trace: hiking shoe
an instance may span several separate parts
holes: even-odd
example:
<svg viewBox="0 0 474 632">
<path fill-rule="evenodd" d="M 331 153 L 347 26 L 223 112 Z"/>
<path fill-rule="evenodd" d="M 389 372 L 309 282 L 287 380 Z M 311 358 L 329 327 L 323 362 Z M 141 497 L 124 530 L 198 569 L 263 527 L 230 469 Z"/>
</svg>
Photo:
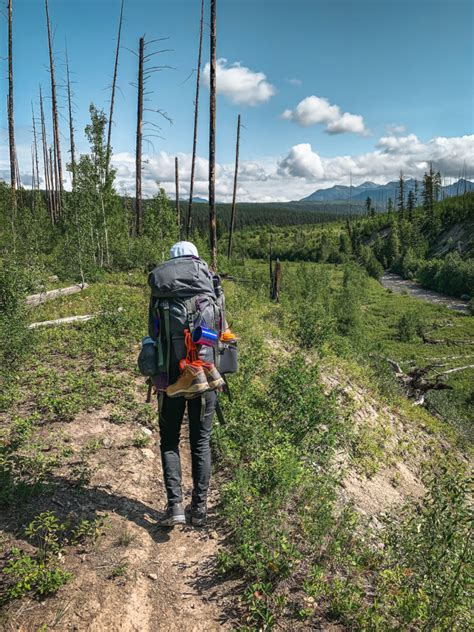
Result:
<svg viewBox="0 0 474 632">
<path fill-rule="evenodd" d="M 158 521 L 158 526 L 165 527 L 173 527 L 173 526 L 186 523 L 186 519 L 185 512 L 181 503 L 176 503 L 178 504 L 168 505 L 166 510 L 164 514 Z"/>
<path fill-rule="evenodd" d="M 166 393 L 170 398 L 174 398 L 182 396 L 186 396 L 195 397 L 209 390 L 209 386 L 202 366 L 195 366 L 191 364 L 185 364 L 181 375 L 176 382 L 167 388 Z"/>
<path fill-rule="evenodd" d="M 191 504 L 186 506 L 185 512 L 187 520 L 193 526 L 197 527 L 201 527 L 205 525 L 207 521 L 207 511 L 205 508 L 201 509 Z"/>
<path fill-rule="evenodd" d="M 214 390 L 224 386 L 225 382 L 221 375 L 217 369 L 214 364 L 205 362 L 203 366 L 204 372 L 209 385 L 209 390 Z"/>
</svg>

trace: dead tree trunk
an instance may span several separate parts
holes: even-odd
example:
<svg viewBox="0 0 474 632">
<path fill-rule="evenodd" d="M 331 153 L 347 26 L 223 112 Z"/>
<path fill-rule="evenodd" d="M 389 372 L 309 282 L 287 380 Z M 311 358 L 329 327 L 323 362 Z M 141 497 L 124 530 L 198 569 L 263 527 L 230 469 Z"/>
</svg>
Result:
<svg viewBox="0 0 474 632">
<path fill-rule="evenodd" d="M 113 77 L 111 91 L 111 100 L 110 104 L 108 125 L 106 155 L 106 180 L 109 172 L 109 166 L 111 154 L 111 141 L 113 118 L 115 99 L 115 95 L 118 71 L 119 53 L 120 49 L 122 25 L 123 21 L 123 16 L 124 0 L 122 0 L 121 5 L 119 24 L 116 49 Z"/>
<path fill-rule="evenodd" d="M 142 158 L 143 114 L 143 76 L 144 54 L 144 36 L 139 40 L 139 58 L 138 81 L 137 125 L 136 138 L 136 189 L 135 212 L 135 235 L 139 237 L 142 233 L 143 225 L 142 194 Z"/>
<path fill-rule="evenodd" d="M 189 239 L 192 223 L 192 211 L 193 201 L 194 185 L 195 169 L 197 145 L 198 116 L 199 104 L 200 82 L 202 54 L 203 33 L 204 17 L 204 0 L 202 0 L 201 7 L 200 33 L 197 72 L 196 89 L 194 120 L 193 146 L 192 155 L 190 186 L 188 210 L 186 230 L 186 238 Z"/>
<path fill-rule="evenodd" d="M 228 258 L 230 259 L 232 251 L 232 241 L 235 224 L 236 205 L 237 183 L 238 178 L 239 158 L 240 137 L 241 119 L 241 114 L 238 115 L 237 128 L 236 153 L 235 168 L 233 190 L 233 195 L 230 224 L 229 231 L 228 254 Z"/>
<path fill-rule="evenodd" d="M 281 265 L 279 259 L 277 259 L 275 264 L 274 275 L 273 273 L 272 292 L 271 297 L 275 302 L 279 302 L 281 279 L 282 274 L 281 269 Z"/>
<path fill-rule="evenodd" d="M 72 98 L 70 78 L 69 60 L 68 58 L 67 45 L 66 48 L 66 60 L 67 82 L 68 109 L 69 121 L 70 145 L 71 166 L 72 180 L 72 184 L 74 188 L 75 182 L 76 165 L 75 152 L 75 148 L 74 127 L 72 105 Z"/>
<path fill-rule="evenodd" d="M 54 172 L 56 179 L 55 187 L 56 189 L 56 213 L 58 217 L 61 213 L 61 209 L 63 188 L 62 159 L 61 161 L 60 137 L 58 112 L 54 60 L 51 27 L 48 4 L 48 0 L 45 0 L 45 4 L 48 38 L 50 69 L 52 107 L 53 135 L 53 139 L 55 167 Z"/>
<path fill-rule="evenodd" d="M 210 240 L 211 267 L 215 272 L 217 269 L 217 236 L 216 213 L 215 190 L 215 168 L 216 146 L 216 10 L 217 0 L 211 0 L 211 23 L 210 46 L 210 127 L 209 150 L 209 218 Z"/>
<path fill-rule="evenodd" d="M 178 157 L 175 157 L 175 179 L 176 201 L 176 209 L 177 223 L 179 230 L 181 236 L 181 214 L 180 209 L 179 186 L 179 164 Z"/>
<path fill-rule="evenodd" d="M 12 26 L 12 0 L 8 0 L 8 83 L 9 87 L 8 96 L 8 117 L 9 139 L 10 172 L 11 180 L 12 202 L 14 211 L 16 208 L 17 170 L 17 163 L 14 124 L 14 102 L 13 91 L 14 87 L 13 78 L 13 45 L 12 41 L 13 37 Z"/>
<path fill-rule="evenodd" d="M 40 192 L 40 186 L 39 165 L 38 150 L 37 137 L 35 116 L 33 102 L 31 103 L 32 111 L 33 138 L 34 142 L 33 152 L 34 160 L 34 164 L 36 172 L 36 180 L 33 184 L 33 188 Z"/>
<path fill-rule="evenodd" d="M 49 163 L 47 139 L 42 91 L 41 86 L 40 87 L 40 103 L 41 125 L 43 156 L 43 162 L 45 179 L 45 183 L 47 202 L 52 224 L 54 224 L 56 219 L 55 216 L 54 199 L 52 193 L 52 180 L 50 172 Z"/>
</svg>

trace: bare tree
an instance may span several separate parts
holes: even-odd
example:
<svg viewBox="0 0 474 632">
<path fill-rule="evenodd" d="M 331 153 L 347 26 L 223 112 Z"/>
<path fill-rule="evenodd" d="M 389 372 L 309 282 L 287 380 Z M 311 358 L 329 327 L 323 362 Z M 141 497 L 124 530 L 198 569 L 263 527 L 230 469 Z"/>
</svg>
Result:
<svg viewBox="0 0 474 632">
<path fill-rule="evenodd" d="M 189 238 L 192 222 L 192 209 L 193 203 L 194 183 L 196 159 L 197 143 L 198 119 L 200 86 L 202 54 L 203 33 L 204 17 L 204 0 L 202 0 L 201 7 L 200 32 L 197 71 L 194 122 L 193 145 L 191 167 L 190 188 L 187 220 L 186 229 L 186 238 Z"/>
<path fill-rule="evenodd" d="M 70 144 L 71 167 L 72 177 L 72 183 L 74 187 L 75 181 L 76 164 L 75 153 L 74 123 L 73 120 L 72 95 L 71 89 L 70 72 L 67 45 L 66 46 L 66 61 L 67 83 L 68 109 L 69 122 Z"/>
<path fill-rule="evenodd" d="M 52 175 L 50 172 L 48 153 L 48 146 L 47 141 L 44 108 L 42 90 L 41 86 L 39 87 L 40 95 L 40 104 L 41 126 L 43 157 L 43 161 L 45 180 L 45 184 L 47 195 L 48 208 L 49 210 L 52 223 L 54 224 L 56 220 L 55 206 L 55 202 L 52 190 Z"/>
<path fill-rule="evenodd" d="M 9 87 L 8 96 L 8 118 L 9 140 L 10 169 L 12 198 L 13 208 L 16 209 L 17 168 L 16 147 L 15 142 L 14 119 L 14 102 L 13 91 L 14 87 L 13 78 L 13 40 L 12 17 L 12 0 L 8 0 L 8 83 Z"/>
<path fill-rule="evenodd" d="M 36 174 L 36 181 L 33 182 L 33 188 L 39 191 L 40 189 L 39 163 L 37 137 L 35 116 L 33 102 L 31 103 L 32 113 L 33 137 L 34 142 L 33 151 L 33 155 L 34 163 Z"/>
<path fill-rule="evenodd" d="M 217 270 L 217 237 L 216 214 L 215 187 L 216 130 L 216 10 L 217 0 L 211 0 L 211 22 L 210 45 L 210 125 L 209 148 L 209 218 L 210 240 L 211 268 L 215 271 Z"/>
<path fill-rule="evenodd" d="M 241 116 L 239 113 L 237 124 L 236 156 L 235 165 L 234 179 L 233 192 L 233 196 L 231 214 L 231 218 L 229 230 L 228 253 L 228 257 L 230 260 L 232 249 L 232 243 L 233 233 L 235 225 L 236 203 L 237 183 L 238 177 L 239 159 L 240 137 L 241 120 Z"/>
<path fill-rule="evenodd" d="M 181 234 L 181 214 L 180 209 L 179 186 L 179 163 L 177 155 L 175 158 L 175 178 L 176 200 L 176 206 L 177 224 Z"/>
<path fill-rule="evenodd" d="M 61 200 L 63 188 L 62 162 L 61 157 L 59 124 L 56 87 L 53 49 L 51 27 L 49 13 L 48 0 L 45 0 L 45 4 L 48 38 L 50 69 L 52 108 L 53 134 L 54 160 L 54 170 L 56 197 L 56 214 L 59 216 L 61 212 Z"/>
<path fill-rule="evenodd" d="M 145 40 L 142 36 L 139 41 L 139 57 L 138 80 L 137 124 L 136 139 L 136 189 L 135 212 L 135 235 L 139 237 L 142 233 L 143 225 L 142 192 L 142 151 L 143 129 L 143 89 L 144 75 L 143 71 L 144 63 L 144 52 Z"/>
<path fill-rule="evenodd" d="M 273 275 L 271 293 L 271 297 L 275 302 L 279 302 L 280 293 L 281 279 L 282 274 L 281 269 L 281 265 L 278 257 L 275 264 L 274 274 Z"/>
<path fill-rule="evenodd" d="M 108 174 L 111 152 L 111 143 L 112 129 L 116 87 L 117 81 L 119 57 L 123 16 L 124 0 L 122 0 L 121 5 L 116 49 L 113 78 L 111 89 L 111 97 L 109 114 L 107 138 L 106 157 L 106 179 Z"/>
</svg>

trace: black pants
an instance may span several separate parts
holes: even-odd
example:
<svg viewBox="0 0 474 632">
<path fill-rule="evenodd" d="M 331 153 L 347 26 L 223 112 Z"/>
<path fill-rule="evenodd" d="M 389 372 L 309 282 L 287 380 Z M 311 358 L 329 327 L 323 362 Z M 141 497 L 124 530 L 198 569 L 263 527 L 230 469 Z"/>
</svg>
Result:
<svg viewBox="0 0 474 632">
<path fill-rule="evenodd" d="M 190 444 L 191 448 L 193 487 L 192 503 L 199 508 L 205 508 L 206 504 L 211 470 L 211 463 L 210 440 L 213 414 L 215 409 L 217 394 L 211 391 L 200 397 L 187 401 L 184 397 L 170 398 L 164 394 L 159 417 L 161 458 L 168 501 L 169 505 L 183 502 L 181 465 L 179 451 L 180 432 L 185 409 L 187 402 L 188 406 Z"/>
</svg>

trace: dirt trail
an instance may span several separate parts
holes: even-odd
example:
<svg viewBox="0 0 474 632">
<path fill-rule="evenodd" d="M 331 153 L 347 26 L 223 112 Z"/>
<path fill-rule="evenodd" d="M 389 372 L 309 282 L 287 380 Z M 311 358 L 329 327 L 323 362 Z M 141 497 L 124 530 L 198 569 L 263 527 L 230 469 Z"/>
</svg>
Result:
<svg viewBox="0 0 474 632">
<path fill-rule="evenodd" d="M 112 424 L 108 419 L 108 410 L 80 415 L 74 422 L 63 425 L 63 430 L 73 438 L 75 449 L 96 439 L 103 445 L 89 460 L 92 473 L 91 480 L 80 495 L 70 494 L 59 486 L 48 507 L 66 515 L 89 516 L 106 516 L 102 534 L 96 544 L 80 546 L 66 550 L 65 567 L 73 573 L 73 579 L 54 597 L 40 603 L 31 601 L 9 611 L 8 630 L 36 631 L 45 623 L 48 630 L 105 632 L 206 631 L 232 629 L 224 612 L 228 599 L 225 587 L 217 583 L 215 563 L 220 537 L 215 528 L 213 510 L 216 500 L 216 492 L 211 490 L 209 527 L 197 530 L 187 526 L 164 530 L 156 527 L 156 520 L 165 503 L 157 432 L 148 431 L 151 440 L 146 447 L 136 448 L 132 442 L 138 426 Z M 181 450 L 186 500 L 190 498 L 191 487 L 190 460 L 187 424 L 183 424 Z"/>
</svg>

